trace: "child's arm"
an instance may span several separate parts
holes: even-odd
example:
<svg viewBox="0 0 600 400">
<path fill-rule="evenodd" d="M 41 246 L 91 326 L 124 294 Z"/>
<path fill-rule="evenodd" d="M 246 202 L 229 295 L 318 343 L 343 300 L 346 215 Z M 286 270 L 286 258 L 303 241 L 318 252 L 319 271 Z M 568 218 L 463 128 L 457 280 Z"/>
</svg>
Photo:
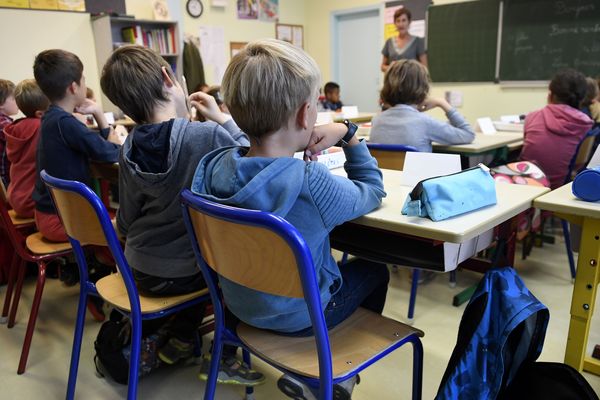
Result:
<svg viewBox="0 0 600 400">
<path fill-rule="evenodd" d="M 386 195 L 383 185 L 382 175 L 374 158 L 370 155 L 365 142 L 359 142 L 355 135 L 344 148 L 346 158 L 345 169 L 349 178 L 332 175 L 325 165 L 314 162 L 307 165 L 309 189 L 314 201 L 321 213 L 321 217 L 326 228 L 330 230 L 341 223 L 354 219 L 367 213 L 380 206 L 382 198 Z M 315 128 L 306 155 L 314 159 L 316 153 L 337 143 L 346 133 L 348 128 L 343 124 L 330 124 L 320 126 Z"/>
<path fill-rule="evenodd" d="M 102 136 L 95 132 L 90 130 L 86 127 L 74 117 L 70 117 L 61 119 L 58 124 L 61 136 L 68 146 L 85 154 L 92 160 L 102 162 L 117 162 L 120 146 L 105 140 Z"/>
<path fill-rule="evenodd" d="M 249 146 L 249 141 L 247 135 L 242 131 L 239 128 L 230 115 L 223 113 L 217 104 L 214 97 L 203 92 L 197 92 L 190 95 L 190 103 L 195 108 L 208 120 L 214 121 L 223 127 L 231 136 L 237 144 L 244 146 Z"/>
<path fill-rule="evenodd" d="M 428 98 L 418 106 L 420 112 L 426 111 L 436 107 L 442 108 L 446 114 L 447 118 L 449 119 L 450 125 L 431 118 L 426 118 L 429 125 L 427 129 L 428 135 L 431 140 L 446 145 L 470 143 L 474 140 L 475 134 L 469 123 L 463 118 L 457 110 L 453 108 L 447 101 L 443 99 Z"/>
<path fill-rule="evenodd" d="M 110 142 L 118 145 L 122 144 L 121 138 L 108 123 L 104 114 L 102 110 L 98 104 L 90 99 L 86 99 L 82 104 L 75 109 L 76 112 L 83 114 L 92 114 L 97 123 L 101 133 L 104 138 Z"/>
</svg>

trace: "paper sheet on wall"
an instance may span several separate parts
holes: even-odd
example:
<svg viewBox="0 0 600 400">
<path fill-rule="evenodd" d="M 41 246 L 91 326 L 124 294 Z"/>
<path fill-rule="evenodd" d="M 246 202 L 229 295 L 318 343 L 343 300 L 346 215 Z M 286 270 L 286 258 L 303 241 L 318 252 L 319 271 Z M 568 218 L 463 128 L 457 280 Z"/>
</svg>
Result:
<svg viewBox="0 0 600 400">
<path fill-rule="evenodd" d="M 224 27 L 218 26 L 205 26 L 199 28 L 200 48 L 200 52 L 202 57 L 203 63 L 213 70 L 213 84 L 220 84 L 226 68 L 226 57 Z"/>
</svg>

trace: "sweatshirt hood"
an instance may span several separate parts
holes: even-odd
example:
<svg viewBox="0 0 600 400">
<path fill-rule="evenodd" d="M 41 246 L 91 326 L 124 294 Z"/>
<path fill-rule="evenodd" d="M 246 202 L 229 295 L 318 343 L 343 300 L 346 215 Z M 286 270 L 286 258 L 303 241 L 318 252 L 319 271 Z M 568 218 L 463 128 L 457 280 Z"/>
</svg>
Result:
<svg viewBox="0 0 600 400">
<path fill-rule="evenodd" d="M 14 154 L 18 159 L 18 155 L 24 152 L 30 147 L 31 143 L 40 127 L 41 121 L 39 118 L 24 118 L 17 120 L 4 128 L 4 131 L 7 143 L 6 148 L 7 153 L 10 153 L 11 159 Z"/>
<path fill-rule="evenodd" d="M 590 129 L 593 123 L 591 119 L 582 112 L 574 108 L 564 104 L 549 104 L 541 110 L 544 122 L 548 130 L 557 135 L 564 136 L 579 135 L 583 129 L 584 130 Z"/>
<path fill-rule="evenodd" d="M 258 210 L 266 210 L 278 216 L 285 217 L 300 195 L 305 177 L 306 163 L 302 160 L 289 157 L 276 158 L 254 157 L 245 157 L 249 148 L 241 147 L 230 147 L 215 150 L 204 157 L 197 168 L 192 186 L 194 192 L 209 200 L 223 204 L 229 204 L 244 208 Z"/>
</svg>

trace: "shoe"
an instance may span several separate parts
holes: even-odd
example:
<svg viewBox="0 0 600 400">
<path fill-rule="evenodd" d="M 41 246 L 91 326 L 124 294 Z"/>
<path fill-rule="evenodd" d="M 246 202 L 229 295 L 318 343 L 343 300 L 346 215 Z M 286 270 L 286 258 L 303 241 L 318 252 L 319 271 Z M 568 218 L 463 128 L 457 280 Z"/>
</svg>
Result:
<svg viewBox="0 0 600 400">
<path fill-rule="evenodd" d="M 185 342 L 178 339 L 172 336 L 163 347 L 161 347 L 158 353 L 158 357 L 165 363 L 170 365 L 174 364 L 180 360 L 187 359 L 192 356 L 193 352 L 193 342 Z"/>
<path fill-rule="evenodd" d="M 277 384 L 278 388 L 287 396 L 295 400 L 316 400 L 318 397 L 318 388 L 312 388 L 288 374 L 284 374 L 278 379 Z M 358 374 L 346 380 L 333 386 L 333 400 L 351 400 L 352 393 L 355 385 L 360 383 L 360 378 Z"/>
<path fill-rule="evenodd" d="M 59 279 L 64 285 L 68 287 L 73 286 L 79 283 L 79 266 L 75 263 L 67 263 L 59 265 Z"/>
<path fill-rule="evenodd" d="M 265 379 L 263 374 L 249 368 L 246 364 L 241 362 L 236 357 L 229 357 L 220 361 L 219 370 L 217 378 L 217 383 L 224 384 L 250 386 L 256 386 L 264 383 Z M 199 379 L 204 381 L 208 380 L 208 376 L 210 369 L 211 356 L 205 356 L 202 361 L 202 365 L 198 377 Z"/>
<path fill-rule="evenodd" d="M 103 322 L 106 317 L 103 308 L 104 302 L 101 298 L 93 296 L 89 296 L 87 303 L 87 308 L 90 313 L 97 322 Z"/>
</svg>

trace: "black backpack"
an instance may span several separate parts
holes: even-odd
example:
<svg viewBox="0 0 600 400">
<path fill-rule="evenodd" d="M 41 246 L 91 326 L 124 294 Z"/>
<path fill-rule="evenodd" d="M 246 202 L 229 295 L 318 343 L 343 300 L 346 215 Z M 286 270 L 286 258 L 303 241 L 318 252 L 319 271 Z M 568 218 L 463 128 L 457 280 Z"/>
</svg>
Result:
<svg viewBox="0 0 600 400">
<path fill-rule="evenodd" d="M 94 345 L 96 353 L 94 358 L 97 374 L 102 377 L 109 376 L 119 384 L 128 384 L 130 344 L 131 338 L 131 327 L 128 319 L 117 311 L 113 310 L 108 321 L 104 322 L 101 327 Z M 139 371 L 138 375 L 140 378 L 147 375 L 152 371 L 160 367 L 162 363 L 158 357 L 158 349 L 164 345 L 168 339 L 168 329 L 170 317 L 142 322 L 142 340 Z"/>
</svg>

